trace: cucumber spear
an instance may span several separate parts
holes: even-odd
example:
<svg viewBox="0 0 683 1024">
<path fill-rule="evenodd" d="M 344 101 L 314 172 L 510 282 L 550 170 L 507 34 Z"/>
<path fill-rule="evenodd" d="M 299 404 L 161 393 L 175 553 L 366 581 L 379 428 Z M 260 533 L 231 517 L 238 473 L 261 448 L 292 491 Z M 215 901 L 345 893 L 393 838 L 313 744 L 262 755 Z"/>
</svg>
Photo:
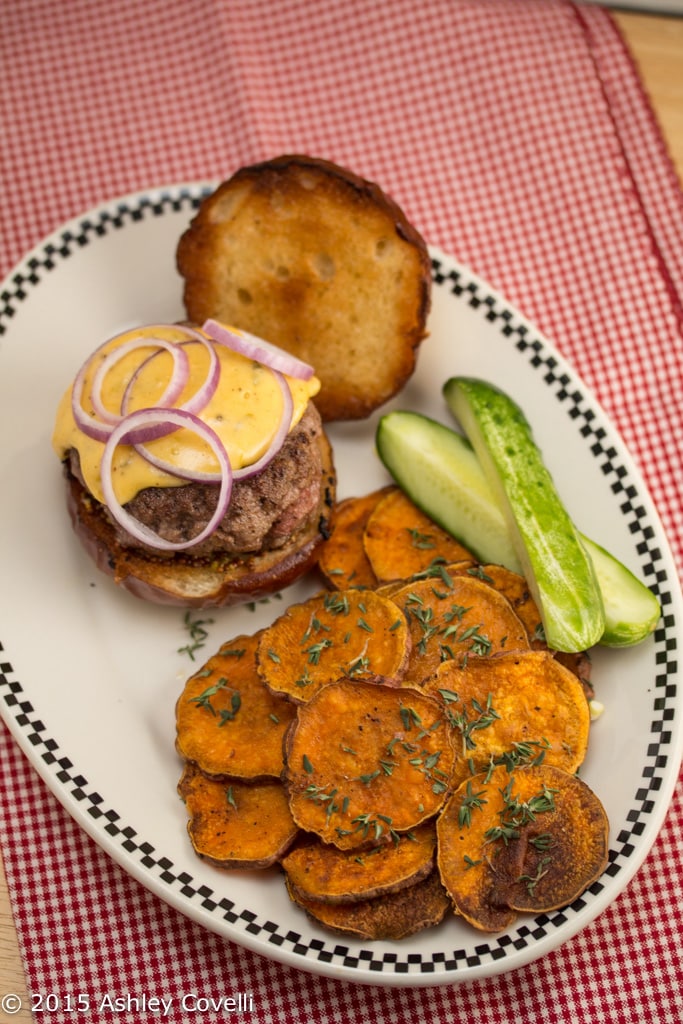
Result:
<svg viewBox="0 0 683 1024">
<path fill-rule="evenodd" d="M 501 507 L 467 438 L 454 430 L 420 413 L 406 410 L 395 410 L 380 417 L 376 438 L 378 454 L 395 481 L 419 508 L 471 551 L 480 562 L 504 565 L 515 572 L 522 572 Z M 661 608 L 655 595 L 621 562 L 597 543 L 580 533 L 582 544 L 590 556 L 596 573 L 605 613 L 605 628 L 600 640 L 601 646 L 626 647 L 639 643 L 653 632 L 661 615 Z"/>
<path fill-rule="evenodd" d="M 511 538 L 541 616 L 548 645 L 553 649 L 568 652 L 584 651 L 600 641 L 605 629 L 604 607 L 593 564 L 582 543 L 580 535 L 562 501 L 532 435 L 530 426 L 519 406 L 506 394 L 486 382 L 472 378 L 453 377 L 443 386 L 446 401 L 463 428 L 479 458 L 482 468 L 505 515 Z"/>
</svg>

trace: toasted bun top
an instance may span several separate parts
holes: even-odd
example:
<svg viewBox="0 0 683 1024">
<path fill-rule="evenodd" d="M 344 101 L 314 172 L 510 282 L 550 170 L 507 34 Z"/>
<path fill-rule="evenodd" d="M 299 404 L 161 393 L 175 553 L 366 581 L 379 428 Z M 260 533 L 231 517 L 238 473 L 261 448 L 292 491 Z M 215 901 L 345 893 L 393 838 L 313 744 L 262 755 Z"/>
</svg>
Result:
<svg viewBox="0 0 683 1024">
<path fill-rule="evenodd" d="M 211 317 L 231 323 L 283 347 L 313 365 L 322 385 L 316 403 L 324 420 L 364 418 L 399 391 L 415 369 L 416 349 L 425 336 L 431 284 L 430 261 L 426 244 L 399 207 L 380 187 L 333 163 L 307 156 L 288 155 L 241 169 L 206 198 L 177 246 L 177 264 L 184 281 L 184 299 L 188 318 L 199 323 Z"/>
</svg>

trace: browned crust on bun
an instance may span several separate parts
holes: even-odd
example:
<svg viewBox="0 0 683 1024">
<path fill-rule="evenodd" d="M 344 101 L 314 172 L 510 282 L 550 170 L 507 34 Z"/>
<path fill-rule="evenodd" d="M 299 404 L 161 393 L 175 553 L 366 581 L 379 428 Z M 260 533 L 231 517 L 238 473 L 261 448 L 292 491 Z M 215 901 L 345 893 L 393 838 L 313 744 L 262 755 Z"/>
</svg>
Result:
<svg viewBox="0 0 683 1024">
<path fill-rule="evenodd" d="M 332 450 L 325 433 L 318 438 L 322 459 L 322 482 L 318 518 L 308 529 L 292 535 L 282 547 L 241 558 L 233 556 L 193 559 L 190 551 L 163 557 L 122 547 L 117 541 L 115 530 L 103 508 L 65 467 L 68 508 L 74 530 L 85 550 L 100 570 L 113 578 L 120 587 L 143 600 L 159 604 L 201 608 L 239 604 L 266 597 L 292 584 L 316 564 L 320 549 L 327 536 L 336 489 Z"/>
<path fill-rule="evenodd" d="M 431 263 L 426 243 L 395 201 L 377 185 L 329 161 L 302 155 L 287 155 L 240 169 L 204 200 L 177 247 L 177 267 L 184 280 L 184 301 L 188 317 L 199 324 L 212 317 L 265 338 L 313 365 L 322 385 L 316 403 L 324 421 L 364 418 L 395 395 L 414 373 L 418 348 L 425 336 L 431 293 Z"/>
</svg>

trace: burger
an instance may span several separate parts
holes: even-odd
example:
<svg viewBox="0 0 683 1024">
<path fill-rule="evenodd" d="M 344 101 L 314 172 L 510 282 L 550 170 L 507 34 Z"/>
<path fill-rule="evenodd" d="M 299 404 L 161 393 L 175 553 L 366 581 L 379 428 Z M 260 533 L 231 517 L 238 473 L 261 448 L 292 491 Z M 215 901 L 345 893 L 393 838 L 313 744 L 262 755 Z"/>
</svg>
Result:
<svg viewBox="0 0 683 1024">
<path fill-rule="evenodd" d="M 336 485 L 332 452 L 314 401 L 321 385 L 311 365 L 260 338 L 212 319 L 200 326 L 165 323 L 130 329 L 106 341 L 85 361 L 58 406 L 52 446 L 63 464 L 69 513 L 76 534 L 100 570 L 137 597 L 157 603 L 196 607 L 221 606 L 259 599 L 290 585 L 314 565 L 328 532 Z"/>
</svg>

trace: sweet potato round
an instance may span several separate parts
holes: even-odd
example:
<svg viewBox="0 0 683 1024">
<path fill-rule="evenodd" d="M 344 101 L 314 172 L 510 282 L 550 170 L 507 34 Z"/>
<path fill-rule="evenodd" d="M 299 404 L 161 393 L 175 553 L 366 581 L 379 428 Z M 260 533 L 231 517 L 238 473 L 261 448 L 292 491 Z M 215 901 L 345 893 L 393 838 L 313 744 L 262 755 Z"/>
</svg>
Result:
<svg viewBox="0 0 683 1024">
<path fill-rule="evenodd" d="M 608 823 L 603 807 L 594 793 L 578 777 L 551 765 L 519 767 L 510 773 L 504 766 L 471 777 L 452 794 L 437 821 L 438 852 L 437 861 L 441 879 L 453 902 L 456 912 L 482 931 L 496 931 L 513 924 L 518 910 L 546 911 L 570 904 L 601 874 L 607 862 Z"/>
<path fill-rule="evenodd" d="M 325 685 L 343 676 L 358 678 L 378 677 L 397 684 L 402 678 L 407 663 L 410 641 L 405 617 L 392 601 L 373 592 L 351 589 L 338 592 L 322 592 L 301 603 L 292 605 L 273 623 L 262 632 L 258 648 L 258 667 L 264 681 L 273 692 L 285 695 L 299 704 L 308 701 Z"/>
<path fill-rule="evenodd" d="M 513 609 L 522 622 L 533 646 L 542 645 L 542 636 L 541 617 L 529 589 L 526 579 L 521 575 L 501 565 L 484 564 L 459 570 L 455 568 L 455 572 L 477 578 L 487 583 L 507 598 Z"/>
<path fill-rule="evenodd" d="M 198 856 L 224 869 L 263 869 L 277 862 L 284 854 L 296 837 L 298 830 L 292 818 L 284 788 L 280 782 L 272 781 L 250 784 L 238 782 L 228 783 L 206 777 L 193 766 L 186 765 L 178 786 L 178 791 L 186 806 L 189 817 L 188 832 L 194 849 Z"/>
<path fill-rule="evenodd" d="M 463 668 L 453 661 L 444 662 L 424 684 L 425 691 L 441 699 L 453 724 L 463 754 L 454 778 L 458 783 L 469 774 L 485 769 L 493 759 L 510 758 L 552 764 L 574 773 L 584 760 L 588 743 L 590 723 L 589 708 L 580 682 L 572 672 L 555 660 L 550 652 L 530 650 L 497 654 L 488 658 L 469 660 Z"/>
<path fill-rule="evenodd" d="M 341 850 L 336 846 L 316 841 L 303 844 L 291 850 L 282 861 L 289 889 L 302 898 L 331 903 L 350 903 L 398 891 L 416 883 L 431 873 L 435 862 L 436 836 L 434 823 L 428 823 L 403 836 L 397 841 L 390 844 L 384 843 L 360 852 L 353 850 Z"/>
<path fill-rule="evenodd" d="M 438 701 L 413 689 L 384 686 L 361 680 L 341 680 L 323 687 L 309 703 L 300 706 L 286 741 L 284 778 L 294 819 L 304 829 L 345 850 L 390 841 L 398 833 L 409 831 L 436 814 L 444 802 L 454 761 L 452 734 Z"/>
<path fill-rule="evenodd" d="M 269 691 L 257 671 L 256 652 L 260 633 L 252 635 L 241 635 L 223 645 L 187 682 L 176 704 L 176 748 L 183 758 L 194 763 L 207 775 L 256 781 L 269 777 L 280 778 L 283 766 L 282 746 L 285 733 L 295 714 L 292 704 Z"/>
<path fill-rule="evenodd" d="M 472 658 L 489 656 L 499 651 L 529 649 L 529 642 L 526 630 L 507 599 L 486 582 L 468 575 L 447 575 L 438 580 L 426 579 L 409 582 L 390 596 L 394 603 L 403 609 L 408 619 L 411 638 L 411 651 L 404 679 L 410 685 L 420 685 L 443 661 L 451 659 L 461 664 Z"/>
<path fill-rule="evenodd" d="M 427 878 L 397 892 L 348 904 L 337 904 L 305 899 L 290 890 L 290 898 L 307 912 L 310 918 L 338 934 L 372 941 L 377 940 L 399 941 L 424 929 L 439 924 L 446 916 L 451 906 L 448 896 L 441 883 L 438 872 L 434 870 Z"/>
<path fill-rule="evenodd" d="M 369 517 L 364 531 L 363 544 L 367 558 L 378 581 L 383 582 L 399 579 L 407 579 L 428 568 L 435 559 L 445 562 L 473 561 L 473 556 L 468 550 L 428 517 L 397 487 L 387 493 L 376 505 Z"/>
</svg>

